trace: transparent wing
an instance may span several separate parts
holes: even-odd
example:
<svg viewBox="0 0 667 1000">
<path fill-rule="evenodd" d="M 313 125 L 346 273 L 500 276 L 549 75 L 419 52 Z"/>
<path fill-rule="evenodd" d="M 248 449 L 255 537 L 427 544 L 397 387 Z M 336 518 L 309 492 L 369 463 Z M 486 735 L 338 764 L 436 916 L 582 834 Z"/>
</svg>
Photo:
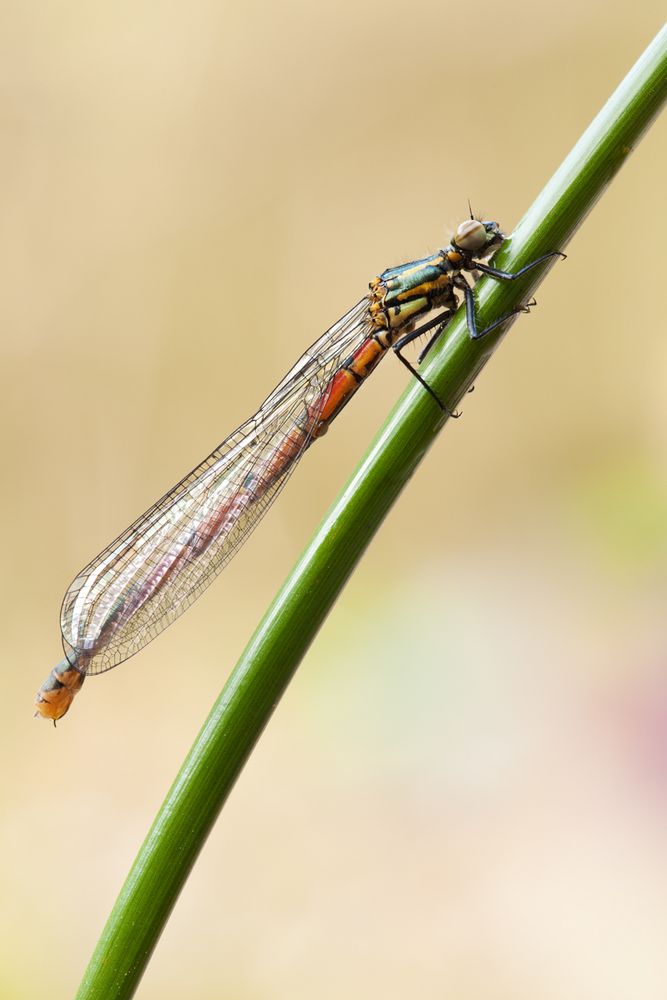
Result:
<svg viewBox="0 0 667 1000">
<path fill-rule="evenodd" d="M 331 379 L 345 357 L 370 334 L 366 296 L 305 352 L 254 415 L 233 432 L 203 461 L 150 508 L 82 570 L 66 592 L 61 611 L 61 629 L 66 657 L 81 671 L 92 674 L 111 669 L 141 649 L 192 604 L 247 539 L 285 483 L 309 443 L 328 394 Z"/>
</svg>

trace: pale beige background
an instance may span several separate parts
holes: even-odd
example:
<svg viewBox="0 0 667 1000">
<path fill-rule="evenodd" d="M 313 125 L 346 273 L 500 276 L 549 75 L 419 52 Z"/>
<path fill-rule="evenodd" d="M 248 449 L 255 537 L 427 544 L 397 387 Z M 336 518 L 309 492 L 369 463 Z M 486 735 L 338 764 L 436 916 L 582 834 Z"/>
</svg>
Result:
<svg viewBox="0 0 667 1000">
<path fill-rule="evenodd" d="M 376 271 L 442 246 L 467 203 L 511 228 L 661 24 L 661 4 L 543 3 L 223 3 L 5 4 L 0 17 L 0 226 L 3 507 L 3 752 L 0 848 L 0 996 L 70 999 L 125 874 L 181 759 L 260 615 L 407 380 L 391 358 L 306 460 L 245 550 L 199 604 L 139 657 L 88 685 L 58 730 L 31 719 L 32 694 L 60 654 L 58 613 L 63 591 L 84 563 L 252 410 L 309 342 L 357 300 Z M 181 898 L 140 989 L 141 998 L 456 998 L 460 1000 L 662 999 L 667 968 L 667 348 L 664 283 L 664 121 L 642 143 L 539 292 L 539 309 L 519 323 L 396 507 L 319 637 L 256 751 Z"/>
</svg>

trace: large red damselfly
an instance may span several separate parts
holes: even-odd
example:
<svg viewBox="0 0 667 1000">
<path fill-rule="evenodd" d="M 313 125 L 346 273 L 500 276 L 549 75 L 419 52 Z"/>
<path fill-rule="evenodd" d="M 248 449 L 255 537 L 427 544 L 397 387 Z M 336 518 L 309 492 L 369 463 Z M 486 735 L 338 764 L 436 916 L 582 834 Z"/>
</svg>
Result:
<svg viewBox="0 0 667 1000">
<path fill-rule="evenodd" d="M 369 292 L 307 350 L 251 418 L 229 435 L 215 450 L 121 534 L 78 574 L 66 593 L 61 610 L 61 628 L 65 659 L 53 669 L 36 696 L 36 715 L 56 721 L 65 714 L 87 675 L 107 671 L 135 654 L 188 608 L 244 543 L 284 485 L 305 450 L 322 435 L 390 348 L 444 410 L 442 402 L 400 351 L 409 343 L 429 331 L 432 335 L 418 359 L 424 358 L 459 306 L 458 293 L 463 292 L 469 334 L 474 340 L 483 337 L 529 306 L 520 306 L 480 331 L 477 327 L 473 291 L 464 271 L 476 278 L 480 272 L 504 281 L 516 279 L 555 254 L 544 255 L 512 274 L 483 263 L 506 239 L 496 223 L 470 217 L 459 226 L 450 244 L 431 256 L 386 270 L 369 284 Z"/>
</svg>

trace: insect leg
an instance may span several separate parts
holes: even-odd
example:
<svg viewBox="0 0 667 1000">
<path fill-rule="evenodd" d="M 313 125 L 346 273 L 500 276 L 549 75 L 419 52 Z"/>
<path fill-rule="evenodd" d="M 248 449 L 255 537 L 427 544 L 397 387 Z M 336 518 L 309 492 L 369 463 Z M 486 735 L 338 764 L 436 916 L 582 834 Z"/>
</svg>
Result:
<svg viewBox="0 0 667 1000">
<path fill-rule="evenodd" d="M 422 335 L 435 327 L 435 331 L 429 340 L 425 348 L 419 356 L 420 363 L 433 345 L 441 335 L 447 324 L 448 319 L 453 315 L 453 310 L 446 310 L 414 330 L 406 334 L 392 345 L 392 349 L 399 360 L 436 401 L 439 407 L 451 417 L 458 418 L 461 414 L 449 410 L 442 402 L 434 391 L 426 382 L 417 370 L 401 353 L 401 349 Z"/>
<path fill-rule="evenodd" d="M 559 252 L 550 252 L 539 257 L 521 268 L 516 272 L 509 272 L 494 268 L 489 265 L 478 262 L 473 262 L 474 269 L 500 280 L 510 281 L 519 278 L 536 266 L 553 257 L 557 256 L 565 260 L 567 255 Z"/>
<path fill-rule="evenodd" d="M 466 284 L 464 290 L 466 309 L 466 313 L 469 335 L 472 340 L 477 340 L 481 339 L 505 323 L 512 317 L 521 313 L 528 313 L 533 306 L 537 304 L 535 299 L 516 307 L 480 331 L 478 329 L 475 314 L 475 303 L 472 289 Z"/>
</svg>

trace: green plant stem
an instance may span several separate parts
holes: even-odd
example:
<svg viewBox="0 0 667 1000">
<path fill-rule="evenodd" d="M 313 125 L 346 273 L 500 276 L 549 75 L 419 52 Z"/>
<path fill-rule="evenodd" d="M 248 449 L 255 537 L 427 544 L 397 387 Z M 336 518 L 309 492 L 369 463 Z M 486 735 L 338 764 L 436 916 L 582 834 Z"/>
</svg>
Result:
<svg viewBox="0 0 667 1000">
<path fill-rule="evenodd" d="M 427 393 L 415 383 L 406 391 L 267 612 L 220 695 L 184 763 L 138 855 L 104 929 L 79 989 L 78 1000 L 108 1000 L 132 996 L 180 891 L 232 787 L 300 661 L 363 552 L 446 420 Z M 493 263 L 512 272 L 547 251 L 562 249 L 657 114 L 667 98 L 667 29 L 663 29 L 627 76 L 534 203 Z M 468 338 L 464 316 L 459 314 L 423 374 L 451 407 L 459 400 L 496 348 L 504 331 L 475 344 Z M 548 269 L 539 267 L 519 282 L 502 283 L 484 278 L 478 286 L 480 328 L 527 299 Z"/>
</svg>

